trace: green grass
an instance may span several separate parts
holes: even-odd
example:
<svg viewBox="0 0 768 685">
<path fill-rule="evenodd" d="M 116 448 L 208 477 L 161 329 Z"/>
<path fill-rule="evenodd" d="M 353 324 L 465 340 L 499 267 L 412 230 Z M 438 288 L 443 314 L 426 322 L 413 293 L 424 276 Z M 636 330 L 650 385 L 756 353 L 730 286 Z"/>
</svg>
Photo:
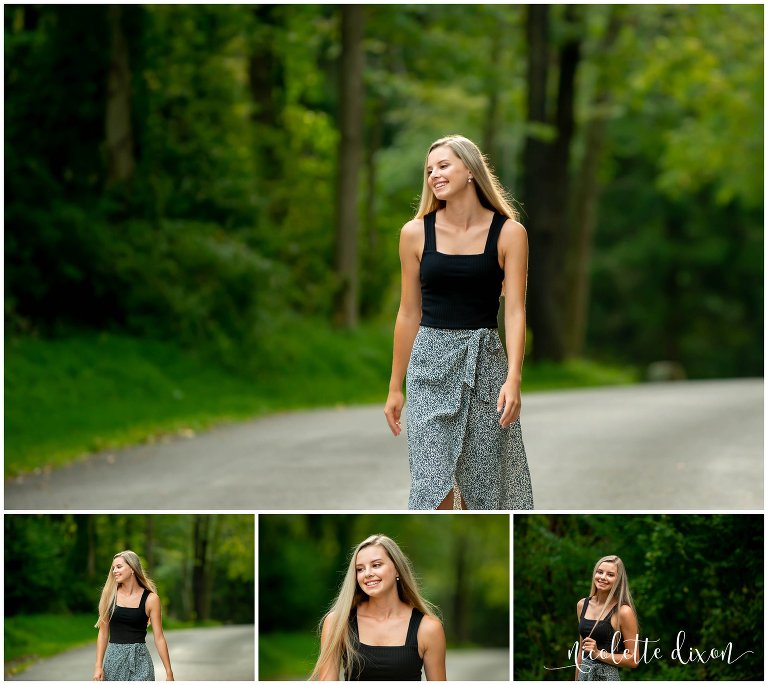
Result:
<svg viewBox="0 0 768 685">
<path fill-rule="evenodd" d="M 87 644 L 93 642 L 95 659 L 95 645 L 98 632 L 93 626 L 95 619 L 94 614 L 69 614 L 63 615 L 37 614 L 5 617 L 4 649 L 5 669 L 6 675 L 20 672 L 31 663 L 45 657 L 49 657 L 71 648 Z"/>
<path fill-rule="evenodd" d="M 53 656 L 72 648 L 93 643 L 95 661 L 95 648 L 98 631 L 93 626 L 96 619 L 95 614 L 41 614 L 19 615 L 5 618 L 4 652 L 5 664 L 4 668 L 6 675 L 19 673 L 36 661 Z M 166 616 L 163 620 L 164 630 L 172 630 L 221 625 L 219 621 L 209 620 L 197 622 L 177 620 Z"/>
<path fill-rule="evenodd" d="M 583 359 L 571 359 L 560 364 L 550 363 L 524 363 L 522 392 L 533 392 L 550 390 L 630 384 L 640 382 L 640 373 L 635 368 L 611 366 Z"/>
<path fill-rule="evenodd" d="M 306 680 L 314 667 L 319 648 L 319 640 L 309 631 L 303 633 L 277 632 L 259 635 L 259 655 L 258 680 Z"/>
<path fill-rule="evenodd" d="M 168 343 L 108 334 L 83 334 L 55 340 L 25 338 L 5 340 L 5 476 L 11 477 L 39 469 L 64 465 L 83 455 L 174 435 L 200 431 L 219 423 L 255 417 L 269 412 L 327 406 L 384 402 L 390 372 L 392 325 L 363 327 L 353 332 L 334 331 L 326 325 L 304 322 L 271 334 L 254 352 L 228 360 L 228 366 L 242 369 L 239 373 Z M 633 372 L 584 361 L 574 361 L 561 365 L 525 365 L 524 392 L 634 382 Z"/>
</svg>

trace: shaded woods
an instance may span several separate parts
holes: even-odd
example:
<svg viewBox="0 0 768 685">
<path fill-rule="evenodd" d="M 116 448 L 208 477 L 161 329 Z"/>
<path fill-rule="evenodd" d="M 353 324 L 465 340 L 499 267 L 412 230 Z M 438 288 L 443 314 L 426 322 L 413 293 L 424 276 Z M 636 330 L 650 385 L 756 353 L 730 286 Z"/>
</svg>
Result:
<svg viewBox="0 0 768 685">
<path fill-rule="evenodd" d="M 140 556 L 148 574 L 156 583 L 166 617 L 192 622 L 253 623 L 254 614 L 254 517 L 250 515 L 203 515 L 54 514 L 50 515 L 5 515 L 5 616 L 10 617 L 22 614 L 92 614 L 95 624 L 100 593 L 111 567 L 113 554 L 131 548 Z"/>
<path fill-rule="evenodd" d="M 567 654 L 578 637 L 577 601 L 589 595 L 594 564 L 603 556 L 618 555 L 624 561 L 638 614 L 641 639 L 649 639 L 648 659 L 635 670 L 621 668 L 622 680 L 763 680 L 763 570 L 764 524 L 762 515 L 530 515 L 514 517 L 514 659 L 516 680 L 574 680 L 573 657 Z M 726 651 L 731 642 L 730 660 L 711 656 L 711 650 Z M 679 632 L 683 631 L 681 658 L 673 655 Z M 704 664 L 689 649 L 697 649 L 706 657 Z M 660 649 L 661 658 L 652 659 L 654 648 Z"/>
<path fill-rule="evenodd" d="M 411 561 L 425 597 L 438 606 L 449 646 L 504 648 L 508 646 L 509 630 L 509 518 L 505 515 L 471 516 L 431 516 L 427 514 L 391 515 L 263 515 L 259 517 L 259 603 L 260 677 L 270 679 L 300 675 L 302 666 L 307 675 L 319 651 L 318 624 L 337 594 L 355 546 L 370 535 L 381 533 L 394 538 Z M 282 644 L 291 645 L 281 671 L 276 654 Z"/>
<path fill-rule="evenodd" d="M 237 372 L 256 375 L 271 364 L 264 336 L 301 319 L 345 327 L 394 317 L 398 291 L 397 230 L 411 215 L 421 184 L 423 156 L 430 141 L 458 131 L 478 141 L 521 207 L 531 246 L 528 307 L 532 356 L 540 361 L 582 356 L 642 366 L 661 359 L 681 364 L 689 378 L 762 374 L 762 6 L 429 6 L 238 5 L 5 6 L 6 331 L 15 337 L 65 335 L 78 330 L 113 330 L 196 348 Z"/>
</svg>

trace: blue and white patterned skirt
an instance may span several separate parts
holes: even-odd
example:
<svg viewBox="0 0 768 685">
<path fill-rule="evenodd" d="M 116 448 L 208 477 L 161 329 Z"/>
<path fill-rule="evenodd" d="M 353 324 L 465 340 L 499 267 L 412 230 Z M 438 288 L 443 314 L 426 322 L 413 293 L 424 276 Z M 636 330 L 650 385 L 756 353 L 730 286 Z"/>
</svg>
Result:
<svg viewBox="0 0 768 685">
<path fill-rule="evenodd" d="M 155 681 L 154 667 L 151 656 L 145 643 L 118 644 L 109 642 L 106 651 L 103 664 L 104 681 Z"/>
<path fill-rule="evenodd" d="M 407 408 L 406 415 L 411 481 L 408 509 L 435 510 L 452 490 L 459 490 L 467 508 L 477 510 L 524 510 L 533 508 L 532 489 L 519 419 L 506 429 L 500 427 L 497 409 L 498 394 L 507 376 L 507 360 L 496 329 L 457 330 L 420 327 L 414 343 L 406 378 Z"/>
</svg>

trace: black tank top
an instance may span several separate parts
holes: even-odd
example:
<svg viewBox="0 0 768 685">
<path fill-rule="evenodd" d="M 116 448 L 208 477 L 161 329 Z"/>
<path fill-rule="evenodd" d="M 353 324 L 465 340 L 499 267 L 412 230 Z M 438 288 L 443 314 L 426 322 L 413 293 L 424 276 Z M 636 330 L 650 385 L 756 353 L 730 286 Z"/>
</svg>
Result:
<svg viewBox="0 0 768 685">
<path fill-rule="evenodd" d="M 139 606 L 135 608 L 122 607 L 116 605 L 109 624 L 109 642 L 117 644 L 145 643 L 148 619 L 145 608 L 146 598 L 151 592 L 145 588 L 142 595 Z"/>
<path fill-rule="evenodd" d="M 579 622 L 579 632 L 582 638 L 588 637 L 591 631 L 591 637 L 595 640 L 598 650 L 604 650 L 609 653 L 613 653 L 612 642 L 615 632 L 619 633 L 618 643 L 615 653 L 621 653 L 625 650 L 623 638 L 620 632 L 614 630 L 610 620 L 612 616 L 616 611 L 618 605 L 614 606 L 605 618 L 601 619 L 595 627 L 595 620 L 585 618 L 586 611 L 589 604 L 590 598 L 585 598 Z"/>
<path fill-rule="evenodd" d="M 374 681 L 406 681 L 421 680 L 423 660 L 419 654 L 417 637 L 418 629 L 424 614 L 417 609 L 413 607 L 408 629 L 405 644 L 401 646 L 370 646 L 360 642 L 356 608 L 352 611 L 349 621 L 354 646 L 361 658 L 362 663 L 356 664 L 351 673 L 347 674 L 349 680 Z"/>
<path fill-rule="evenodd" d="M 420 274 L 422 297 L 422 314 L 421 325 L 434 328 L 461 329 L 497 328 L 497 317 L 504 272 L 498 263 L 497 243 L 500 232 L 506 220 L 505 216 L 495 213 L 491 224 L 483 253 L 470 255 L 450 255 L 437 252 L 436 247 L 435 220 L 436 211 L 424 216 L 425 242 L 420 267 Z"/>
</svg>

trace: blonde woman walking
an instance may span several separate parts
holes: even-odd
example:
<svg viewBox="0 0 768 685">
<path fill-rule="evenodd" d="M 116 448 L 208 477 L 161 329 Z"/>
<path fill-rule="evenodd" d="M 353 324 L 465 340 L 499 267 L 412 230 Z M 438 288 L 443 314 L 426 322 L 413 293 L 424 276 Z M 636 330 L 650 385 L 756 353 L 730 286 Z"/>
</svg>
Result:
<svg viewBox="0 0 768 685">
<path fill-rule="evenodd" d="M 577 614 L 579 618 L 579 631 L 581 642 L 581 653 L 577 656 L 576 681 L 619 681 L 619 667 L 637 668 L 638 664 L 635 652 L 635 643 L 638 638 L 638 620 L 623 562 L 617 555 L 602 557 L 596 564 L 593 572 L 590 596 L 580 600 L 577 605 Z"/>
<path fill-rule="evenodd" d="M 533 496 L 520 424 L 522 367 L 525 345 L 525 303 L 528 249 L 526 232 L 476 144 L 464 137 L 455 135 L 439 139 L 430 146 L 425 163 L 421 202 L 415 218 L 403 226 L 400 239 L 401 301 L 395 324 L 392 371 L 384 415 L 394 436 L 401 433 L 401 414 L 405 401 L 402 385 L 407 372 L 407 427 L 411 484 L 409 509 L 533 509 Z M 503 291 L 507 355 L 498 336 L 497 316 Z"/>
<path fill-rule="evenodd" d="M 115 554 L 99 603 L 99 617 L 95 627 L 99 628 L 95 669 L 93 679 L 99 681 L 155 681 L 153 662 L 145 642 L 147 625 L 151 624 L 156 647 L 166 671 L 166 681 L 174 681 L 167 644 L 162 629 L 161 605 L 154 582 L 145 575 L 139 558 L 133 551 L 128 550 Z"/>
<path fill-rule="evenodd" d="M 353 552 L 339 593 L 331 609 L 322 620 L 320 655 L 311 676 L 312 680 L 381 680 L 396 681 L 421 680 L 423 670 L 427 680 L 445 680 L 445 637 L 442 625 L 430 604 L 420 594 L 410 562 L 393 539 L 383 535 L 373 535 L 362 541 Z"/>
</svg>

